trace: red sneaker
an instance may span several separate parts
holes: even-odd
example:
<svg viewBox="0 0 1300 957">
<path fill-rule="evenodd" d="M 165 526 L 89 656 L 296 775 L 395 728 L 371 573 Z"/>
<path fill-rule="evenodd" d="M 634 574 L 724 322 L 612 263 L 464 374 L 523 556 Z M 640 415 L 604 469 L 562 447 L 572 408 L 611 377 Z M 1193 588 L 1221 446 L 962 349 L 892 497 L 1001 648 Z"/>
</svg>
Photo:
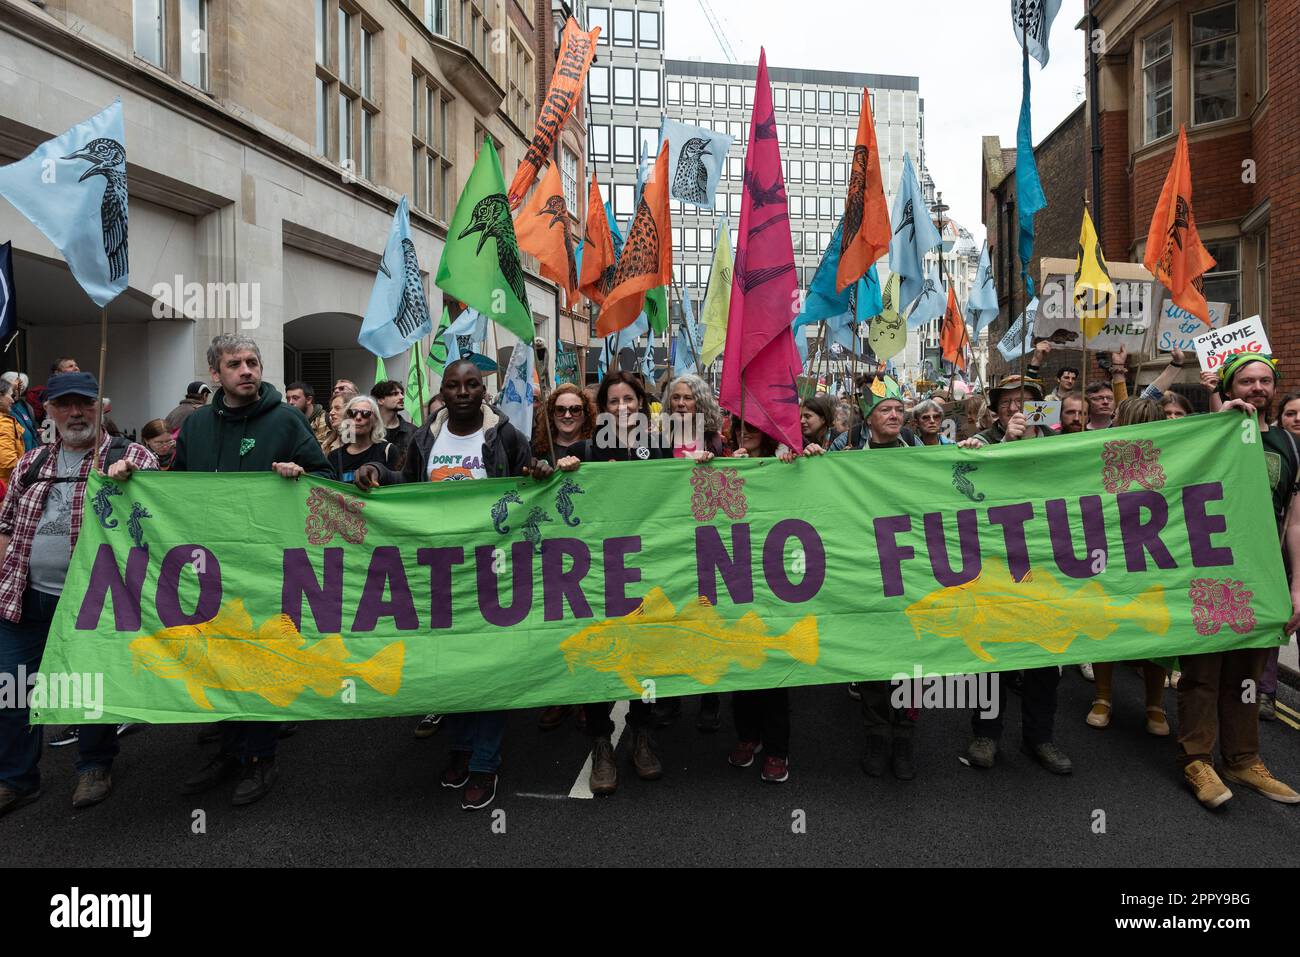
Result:
<svg viewBox="0 0 1300 957">
<path fill-rule="evenodd" d="M 754 762 L 755 756 L 762 751 L 762 744 L 758 742 L 740 741 L 728 757 L 728 761 L 733 767 L 744 768 L 750 767 Z"/>
<path fill-rule="evenodd" d="M 470 776 L 469 767 L 471 756 L 470 752 L 452 751 L 449 763 L 441 775 L 440 782 L 443 787 L 457 789 L 465 785 Z"/>
<path fill-rule="evenodd" d="M 769 754 L 764 761 L 761 776 L 763 781 L 771 783 L 781 783 L 787 781 L 789 777 L 788 759 L 784 757 L 777 757 Z"/>
<path fill-rule="evenodd" d="M 494 801 L 498 778 L 496 774 L 480 772 L 472 772 L 469 776 L 468 783 L 463 792 L 461 804 L 463 810 L 475 810 L 485 808 Z"/>
</svg>

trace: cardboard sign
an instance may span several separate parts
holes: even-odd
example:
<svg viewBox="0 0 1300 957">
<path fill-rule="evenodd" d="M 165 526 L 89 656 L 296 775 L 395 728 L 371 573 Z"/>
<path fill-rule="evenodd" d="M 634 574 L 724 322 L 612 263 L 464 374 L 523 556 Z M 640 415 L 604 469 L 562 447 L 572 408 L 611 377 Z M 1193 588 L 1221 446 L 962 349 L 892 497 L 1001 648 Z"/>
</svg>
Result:
<svg viewBox="0 0 1300 957">
<path fill-rule="evenodd" d="M 1194 344 L 1200 366 L 1205 371 L 1218 372 L 1229 357 L 1239 353 L 1272 354 L 1260 317 L 1256 315 L 1248 319 L 1206 332 L 1195 337 Z"/>
<path fill-rule="evenodd" d="M 1108 263 L 1108 270 L 1116 291 L 1109 318 L 1089 320 L 1085 331 L 1075 311 L 1073 279 L 1075 264 L 1073 260 L 1046 257 L 1042 262 L 1042 280 L 1039 292 L 1040 306 L 1034 336 L 1036 340 L 1048 339 L 1057 347 L 1083 349 L 1085 338 L 1089 351 L 1114 351 L 1125 345 L 1130 354 L 1141 354 L 1152 322 L 1153 276 L 1139 263 Z"/>
<path fill-rule="evenodd" d="M 1207 331 L 1224 327 L 1229 313 L 1229 304 L 1212 302 L 1208 304 L 1211 323 L 1209 327 L 1196 316 L 1167 300 L 1162 310 L 1156 336 L 1156 349 L 1160 352 L 1171 352 L 1176 347 L 1185 352 L 1194 350 L 1196 336 Z"/>
<path fill-rule="evenodd" d="M 1060 424 L 1060 418 L 1062 402 L 1058 400 L 1034 400 L 1026 399 L 1022 410 L 1029 425 L 1053 428 Z"/>
<path fill-rule="evenodd" d="M 1029 304 L 1026 310 L 1009 328 L 997 345 L 999 351 L 1005 360 L 1010 361 L 1018 358 L 1032 347 L 1032 340 L 1040 301 L 1035 297 Z"/>
</svg>

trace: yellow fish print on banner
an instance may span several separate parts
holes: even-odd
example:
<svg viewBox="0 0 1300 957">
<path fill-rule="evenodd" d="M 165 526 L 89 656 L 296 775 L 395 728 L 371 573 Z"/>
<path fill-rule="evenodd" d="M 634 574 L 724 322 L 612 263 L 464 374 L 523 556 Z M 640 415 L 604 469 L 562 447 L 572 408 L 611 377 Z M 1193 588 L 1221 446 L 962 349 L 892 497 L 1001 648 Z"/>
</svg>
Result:
<svg viewBox="0 0 1300 957">
<path fill-rule="evenodd" d="M 327 636 L 310 647 L 286 614 L 268 619 L 256 630 L 240 599 L 227 603 L 211 621 L 197 625 L 172 627 L 132 640 L 129 646 L 136 669 L 141 667 L 162 678 L 181 681 L 196 704 L 206 710 L 215 710 L 205 694 L 208 689 L 257 694 L 275 707 L 287 707 L 308 687 L 322 697 L 331 697 L 341 690 L 344 678 L 356 676 L 382 695 L 393 696 L 400 689 L 405 643 L 397 641 L 382 649 L 366 662 L 348 662 L 349 652 L 339 634 Z"/>
<path fill-rule="evenodd" d="M 1071 593 L 1047 572 L 1030 573 L 1023 582 L 1014 581 L 1004 561 L 985 558 L 981 576 L 965 585 L 938 589 L 909 606 L 905 611 L 919 641 L 924 635 L 961 640 L 981 661 L 992 662 L 996 659 L 982 647 L 987 643 L 1033 643 L 1052 653 L 1063 653 L 1076 638 L 1082 635 L 1096 641 L 1105 640 L 1125 620 L 1152 634 L 1164 635 L 1169 627 L 1169 614 L 1161 585 L 1149 588 L 1124 605 L 1114 605 L 1103 587 L 1093 579 Z"/>
<path fill-rule="evenodd" d="M 577 664 L 597 672 L 617 674 L 633 694 L 641 695 L 643 689 L 638 679 L 684 674 L 705 685 L 716 684 L 732 665 L 753 671 L 762 666 L 771 651 L 779 651 L 804 664 L 815 664 L 818 657 L 818 630 L 815 616 L 809 615 L 799 621 L 784 635 L 770 636 L 766 625 L 758 615 L 750 611 L 733 624 L 726 623 L 703 596 L 678 611 L 658 586 L 647 594 L 639 607 L 624 617 L 608 619 L 589 626 L 565 639 L 559 645 L 571 673 Z"/>
</svg>

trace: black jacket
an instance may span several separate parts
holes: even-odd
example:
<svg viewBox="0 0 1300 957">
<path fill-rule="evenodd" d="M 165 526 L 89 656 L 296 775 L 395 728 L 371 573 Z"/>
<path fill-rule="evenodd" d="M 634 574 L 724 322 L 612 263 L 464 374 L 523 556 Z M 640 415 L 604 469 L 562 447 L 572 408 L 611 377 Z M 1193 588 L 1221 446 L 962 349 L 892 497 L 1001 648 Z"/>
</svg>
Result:
<svg viewBox="0 0 1300 957">
<path fill-rule="evenodd" d="M 533 457 L 528 441 L 510 422 L 485 403 L 482 408 L 484 432 L 482 459 L 489 478 L 522 476 Z M 404 464 L 400 471 L 393 470 L 375 462 L 381 486 L 428 481 L 428 460 L 437 437 L 447 421 L 448 410 L 442 409 L 435 420 L 420 427 L 413 435 L 407 449 Z"/>
<path fill-rule="evenodd" d="M 255 402 L 235 409 L 225 406 L 224 392 L 218 391 L 211 403 L 195 410 L 184 422 L 179 435 L 172 470 L 184 472 L 249 472 L 270 471 L 273 462 L 294 462 L 314 476 L 334 479 L 334 474 L 301 413 L 293 407 L 283 404 L 279 392 L 264 381 Z"/>
</svg>

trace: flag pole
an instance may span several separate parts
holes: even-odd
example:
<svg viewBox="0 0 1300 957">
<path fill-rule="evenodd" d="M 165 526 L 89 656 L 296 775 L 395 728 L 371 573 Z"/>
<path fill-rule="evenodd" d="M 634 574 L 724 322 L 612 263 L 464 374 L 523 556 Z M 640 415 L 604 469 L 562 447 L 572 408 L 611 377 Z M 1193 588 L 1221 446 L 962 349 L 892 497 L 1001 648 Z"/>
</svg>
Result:
<svg viewBox="0 0 1300 957">
<path fill-rule="evenodd" d="M 1086 397 L 1088 364 L 1089 366 L 1087 341 L 1088 323 L 1084 317 L 1078 316 L 1082 337 L 1082 359 L 1080 372 L 1081 382 L 1080 391 Z M 1089 203 L 1086 191 L 1084 197 L 1084 208 L 1086 213 L 1089 207 Z"/>
<path fill-rule="evenodd" d="M 1027 348 L 1025 339 L 1032 337 L 1023 334 L 1028 330 L 1028 323 L 1027 308 L 1028 298 L 1026 298 L 1025 312 L 1026 316 L 1026 329 L 1022 331 L 1019 365 L 1019 398 L 1022 411 L 1024 400 L 1024 382 L 1026 358 L 1025 353 Z M 1027 19 L 1025 9 L 1022 5 L 1021 12 L 1022 46 L 1022 68 L 1026 77 L 1028 72 L 1027 27 Z M 1022 261 L 1022 279 L 1027 275 L 1028 263 Z M 1017 208 L 1019 205 L 1019 169 L 1017 175 Z M 1011 303 L 1014 304 L 1014 294 L 1015 286 L 1014 281 L 1011 285 Z M 1014 322 L 1014 308 L 1009 315 L 1009 321 Z M 1032 138 L 1029 145 L 1032 152 Z M 1019 229 L 1016 236 L 1019 240 Z M 1016 215 L 1019 216 L 1019 208 Z"/>
<path fill-rule="evenodd" d="M 549 372 L 548 353 L 544 337 L 539 336 L 534 338 L 532 346 L 538 371 L 540 397 L 548 444 L 547 460 L 554 467 L 558 460 L 556 454 L 550 414 L 547 408 Z"/>
<path fill-rule="evenodd" d="M 101 309 L 101 335 L 98 378 L 99 390 L 96 415 L 95 442 L 94 451 L 92 457 L 92 468 L 98 469 L 100 465 L 100 445 L 102 441 L 103 419 L 103 404 L 104 381 L 106 366 L 108 308 L 106 303 Z"/>
</svg>

